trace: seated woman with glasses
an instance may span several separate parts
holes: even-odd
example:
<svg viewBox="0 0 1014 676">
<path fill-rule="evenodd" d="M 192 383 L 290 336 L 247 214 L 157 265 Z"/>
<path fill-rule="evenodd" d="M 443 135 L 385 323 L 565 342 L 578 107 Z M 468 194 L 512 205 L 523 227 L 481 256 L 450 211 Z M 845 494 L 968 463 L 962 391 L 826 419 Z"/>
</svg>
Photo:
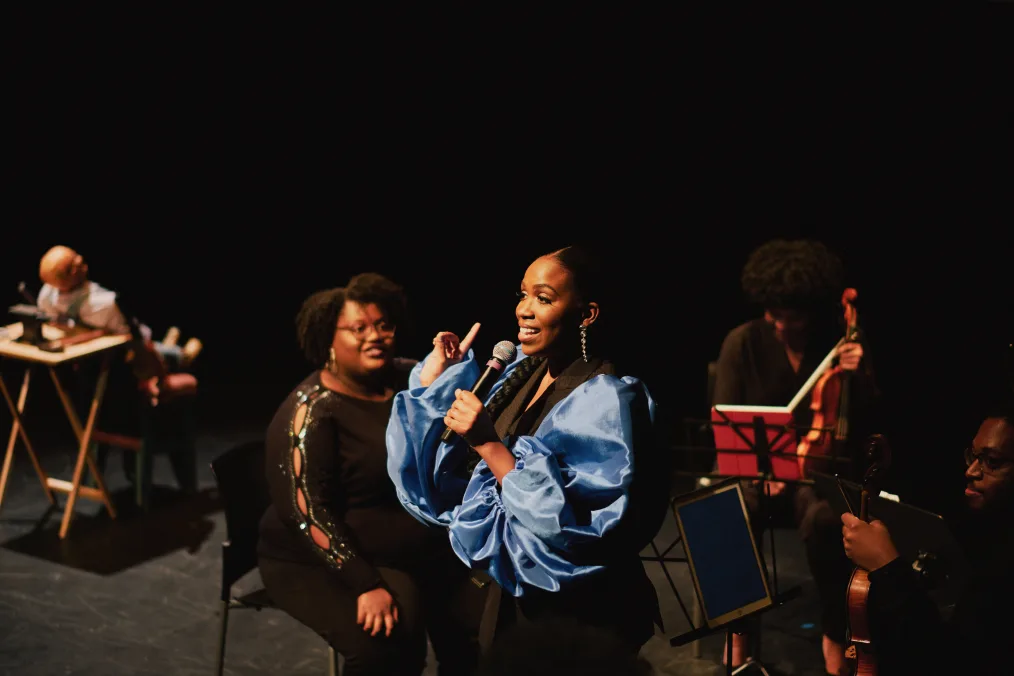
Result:
<svg viewBox="0 0 1014 676">
<path fill-rule="evenodd" d="M 1014 442 L 1014 402 L 1009 401 L 988 412 L 965 455 L 965 500 L 967 509 L 954 533 L 962 541 L 969 566 L 968 577 L 950 617 L 945 622 L 909 564 L 899 554 L 886 527 L 879 520 L 868 524 L 847 513 L 842 515 L 844 548 L 853 563 L 869 572 L 870 587 L 869 606 L 873 642 L 881 674 L 930 673 L 972 675 L 1010 673 L 1008 642 L 1014 634 Z"/>
<path fill-rule="evenodd" d="M 287 396 L 266 431 L 266 473 L 272 501 L 260 524 L 259 569 L 267 591 L 278 606 L 325 638 L 345 658 L 345 675 L 419 676 L 425 666 L 427 631 L 444 674 L 471 674 L 476 667 L 478 622 L 484 597 L 439 531 L 420 524 L 402 508 L 386 471 L 385 433 L 394 394 L 407 387 L 410 363 L 395 357 L 396 326 L 405 323 L 406 303 L 400 286 L 380 275 L 367 272 L 353 277 L 345 287 L 318 292 L 306 299 L 297 317 L 298 340 L 305 355 L 317 368 Z"/>
</svg>

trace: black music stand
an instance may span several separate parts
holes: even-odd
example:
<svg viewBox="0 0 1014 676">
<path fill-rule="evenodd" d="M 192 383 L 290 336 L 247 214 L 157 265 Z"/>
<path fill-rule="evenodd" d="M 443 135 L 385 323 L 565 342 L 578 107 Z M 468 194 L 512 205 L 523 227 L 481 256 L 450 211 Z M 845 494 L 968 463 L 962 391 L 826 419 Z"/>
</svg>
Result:
<svg viewBox="0 0 1014 676">
<path fill-rule="evenodd" d="M 771 460 L 772 453 L 771 446 L 778 441 L 791 430 L 783 425 L 769 425 L 763 416 L 754 415 L 750 424 L 753 434 L 752 440 L 742 433 L 741 424 L 733 421 L 724 416 L 724 422 L 716 424 L 728 425 L 745 444 L 748 449 L 740 451 L 716 449 L 720 453 L 742 453 L 755 455 L 757 459 L 758 474 L 753 476 L 746 475 L 740 476 L 721 475 L 723 480 L 741 480 L 760 479 L 763 488 L 760 492 L 759 506 L 762 517 L 767 522 L 772 563 L 771 582 L 774 597 L 779 595 L 775 541 L 772 519 L 773 511 L 770 504 L 771 495 L 766 487 L 768 481 L 777 481 L 792 482 L 775 476 Z M 774 440 L 769 440 L 768 430 L 775 430 L 777 434 Z M 784 456 L 788 454 L 778 454 Z"/>
<path fill-rule="evenodd" d="M 759 507 L 761 518 L 766 521 L 771 551 L 771 573 L 770 584 L 773 598 L 778 606 L 802 594 L 801 587 L 795 586 L 783 592 L 779 588 L 773 518 L 772 497 L 766 487 L 766 482 L 777 481 L 791 484 L 812 485 L 814 481 L 807 479 L 789 479 L 777 475 L 773 468 L 772 456 L 782 463 L 788 461 L 794 463 L 798 460 L 798 454 L 772 450 L 794 439 L 797 433 L 808 433 L 812 428 L 804 428 L 782 422 L 775 424 L 769 423 L 763 415 L 753 415 L 748 423 L 734 420 L 718 411 L 717 418 L 708 421 L 709 427 L 728 426 L 741 443 L 739 449 L 717 448 L 718 444 L 698 447 L 693 446 L 677 447 L 678 451 L 706 451 L 714 453 L 754 455 L 757 459 L 757 474 L 740 474 L 694 473 L 698 478 L 719 479 L 715 486 L 746 480 L 760 480 L 765 489 L 760 492 Z M 742 667 L 750 666 L 768 674 L 760 659 L 760 632 L 758 626 L 752 631 L 757 639 L 751 651 L 751 658 Z M 810 454 L 807 458 L 828 460 L 833 463 L 843 460 L 835 455 Z M 688 642 L 696 640 L 711 632 L 697 633 L 692 632 L 685 638 Z M 738 628 L 746 628 L 746 617 L 736 623 Z M 832 434 L 833 430 L 829 428 L 818 430 L 826 434 Z M 767 574 L 766 561 L 761 557 L 761 564 Z M 752 437 L 744 433 L 744 428 L 750 430 Z M 788 433 L 792 435 L 791 440 L 785 438 Z M 731 652 L 731 638 L 727 652 Z M 732 662 L 727 654 L 727 663 Z"/>
<path fill-rule="evenodd" d="M 697 596 L 705 617 L 704 625 L 699 627 L 687 616 L 691 631 L 670 639 L 670 646 L 680 646 L 718 632 L 726 632 L 726 674 L 741 674 L 755 669 L 766 676 L 770 673 L 759 660 L 752 657 L 738 667 L 732 667 L 732 650 L 733 634 L 745 630 L 749 621 L 799 595 L 801 589 L 797 587 L 784 594 L 772 594 L 767 575 L 753 535 L 738 478 L 730 478 L 683 496 L 673 503 L 673 508 Z"/>
<path fill-rule="evenodd" d="M 806 428 L 784 423 L 770 424 L 763 415 L 753 415 L 748 423 L 735 421 L 718 409 L 716 413 L 719 420 L 710 420 L 711 426 L 728 426 L 744 447 L 740 449 L 717 448 L 718 444 L 708 450 L 715 453 L 752 455 L 757 457 L 757 474 L 724 474 L 710 473 L 702 476 L 723 480 L 733 478 L 740 480 L 760 480 L 765 489 L 760 491 L 759 508 L 763 519 L 767 522 L 771 552 L 773 594 L 778 597 L 777 561 L 772 517 L 773 513 L 770 503 L 772 497 L 766 487 L 767 483 L 775 481 L 794 485 L 812 485 L 815 481 L 801 478 L 792 479 L 779 476 L 774 470 L 773 457 L 780 463 L 797 463 L 799 456 L 795 452 L 791 453 L 773 450 L 779 443 L 788 441 L 794 446 L 795 434 L 819 431 L 825 434 L 834 434 L 831 428 Z M 826 460 L 832 463 L 847 462 L 847 458 L 840 458 L 836 455 L 809 454 L 808 459 Z M 750 428 L 752 439 L 743 432 L 743 428 Z M 769 430 L 775 434 L 769 436 Z M 785 437 L 791 434 L 790 440 Z"/>
</svg>

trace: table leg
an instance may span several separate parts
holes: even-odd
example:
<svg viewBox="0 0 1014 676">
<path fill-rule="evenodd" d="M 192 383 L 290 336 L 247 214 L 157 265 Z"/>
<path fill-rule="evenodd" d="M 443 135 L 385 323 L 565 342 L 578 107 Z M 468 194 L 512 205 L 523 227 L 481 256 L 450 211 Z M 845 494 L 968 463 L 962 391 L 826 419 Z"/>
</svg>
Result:
<svg viewBox="0 0 1014 676">
<path fill-rule="evenodd" d="M 49 367 L 49 373 L 59 398 L 67 416 L 76 438 L 79 442 L 83 434 L 83 428 L 77 415 L 72 401 L 66 391 L 64 390 L 54 367 Z"/>
<path fill-rule="evenodd" d="M 24 409 L 30 382 L 31 367 L 27 365 L 16 405 L 10 394 L 1 375 L 0 378 L 0 390 L 11 412 L 13 420 L 12 427 L 0 476 L 0 506 L 2 503 L 10 473 L 17 437 L 20 435 L 35 470 L 39 477 L 50 503 L 55 505 L 55 498 L 47 482 L 47 477 L 41 466 L 28 437 L 21 419 Z"/>
<path fill-rule="evenodd" d="M 49 371 L 52 381 L 60 399 L 79 444 L 84 437 L 84 430 L 75 410 L 73 403 L 63 387 L 54 367 L 50 367 Z M 104 504 L 111 518 L 116 518 L 115 508 L 113 507 L 101 473 L 91 452 L 91 442 L 96 432 L 94 425 L 88 440 L 88 450 L 85 456 L 85 461 L 96 483 L 97 493 Z M 96 387 L 96 395 L 99 399 L 100 406 L 104 397 L 104 386 L 101 394 Z M 108 362 L 99 375 L 107 373 L 108 367 Z M 91 492 L 90 489 L 82 489 L 78 492 Z"/>
<path fill-rule="evenodd" d="M 81 435 L 79 445 L 79 449 L 71 485 L 59 533 L 61 539 L 66 537 L 73 515 L 73 511 L 79 491 L 85 463 L 90 460 L 89 455 L 92 434 L 105 392 L 109 372 L 110 360 L 107 354 L 103 359 L 102 365 L 91 404 L 88 418 Z M 91 462 L 90 467 L 94 473 L 98 489 L 111 517 L 115 519 L 115 513 L 100 474 Z M 72 405 L 68 410 L 68 417 L 76 421 Z M 59 382 L 51 368 L 51 374 L 55 383 Z M 60 399 L 68 403 L 66 395 L 62 394 Z"/>
</svg>

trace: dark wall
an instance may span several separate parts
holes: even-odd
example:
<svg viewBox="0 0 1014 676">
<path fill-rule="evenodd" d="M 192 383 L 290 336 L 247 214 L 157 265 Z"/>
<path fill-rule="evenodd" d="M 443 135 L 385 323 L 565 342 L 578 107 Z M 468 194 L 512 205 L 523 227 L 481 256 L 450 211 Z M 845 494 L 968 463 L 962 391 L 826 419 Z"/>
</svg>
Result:
<svg viewBox="0 0 1014 676">
<path fill-rule="evenodd" d="M 1011 111 L 990 58 L 975 62 L 959 40 L 937 39 L 919 62 L 884 58 L 898 45 L 802 36 L 783 23 L 758 17 L 710 19 L 695 27 L 676 17 L 617 10 L 504 17 L 477 30 L 457 30 L 453 18 L 393 12 L 378 23 L 350 23 L 304 13 L 132 16 L 130 29 L 113 30 L 124 17 L 77 9 L 25 18 L 14 51 L 12 167 L 2 260 L 8 302 L 16 302 L 16 281 L 36 281 L 37 258 L 52 243 L 72 245 L 87 256 L 95 280 L 121 291 L 158 334 L 174 323 L 206 343 L 198 371 L 216 411 L 206 419 L 263 421 L 308 368 L 296 349 L 292 318 L 305 295 L 367 269 L 384 272 L 407 286 L 417 323 L 402 352 L 421 358 L 437 329 L 463 331 L 480 320 L 479 354 L 516 334 L 513 294 L 527 263 L 537 255 L 582 238 L 608 245 L 624 305 L 624 333 L 634 342 L 633 365 L 678 415 L 703 414 L 704 374 L 726 331 L 752 315 L 739 296 L 738 274 L 749 250 L 771 237 L 817 236 L 845 259 L 890 408 L 888 428 L 901 457 L 893 478 L 921 500 L 933 502 L 954 488 L 959 448 L 974 432 L 980 403 L 997 389 L 1003 352 L 1012 336 L 1010 210 L 998 200 Z M 985 33 L 974 56 L 988 56 L 993 44 Z M 912 49 L 931 44 L 912 36 Z"/>
</svg>

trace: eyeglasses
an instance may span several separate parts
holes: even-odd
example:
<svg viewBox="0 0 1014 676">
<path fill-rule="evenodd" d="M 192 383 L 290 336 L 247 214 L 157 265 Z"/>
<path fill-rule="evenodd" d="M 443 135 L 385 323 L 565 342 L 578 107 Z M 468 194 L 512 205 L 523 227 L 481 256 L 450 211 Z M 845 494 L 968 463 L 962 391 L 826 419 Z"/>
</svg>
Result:
<svg viewBox="0 0 1014 676">
<path fill-rule="evenodd" d="M 1000 456 L 990 455 L 986 452 L 978 452 L 973 448 L 966 448 L 964 452 L 964 458 L 966 465 L 971 467 L 977 460 L 983 472 L 989 474 L 995 474 L 1014 461 L 1010 458 Z"/>
<path fill-rule="evenodd" d="M 350 332 L 357 340 L 361 341 L 365 339 L 372 328 L 380 338 L 388 338 L 394 336 L 396 329 L 396 325 L 385 320 L 370 324 L 365 323 L 347 327 L 338 325 L 338 329 Z"/>
</svg>

